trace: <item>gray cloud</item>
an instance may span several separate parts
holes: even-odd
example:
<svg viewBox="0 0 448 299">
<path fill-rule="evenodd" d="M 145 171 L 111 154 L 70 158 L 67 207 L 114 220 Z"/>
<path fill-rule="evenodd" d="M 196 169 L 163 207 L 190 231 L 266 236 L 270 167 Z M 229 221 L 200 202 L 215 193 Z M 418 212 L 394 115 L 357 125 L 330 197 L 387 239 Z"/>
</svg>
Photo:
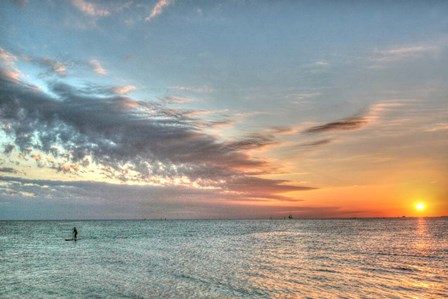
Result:
<svg viewBox="0 0 448 299">
<path fill-rule="evenodd" d="M 227 148 L 232 151 L 245 150 L 257 148 L 259 148 L 276 143 L 276 141 L 273 135 L 269 135 L 261 134 L 257 133 L 259 134 L 252 134 L 245 137 L 244 139 L 231 142 L 227 144 Z"/>
<path fill-rule="evenodd" d="M 249 192 L 241 192 L 249 198 L 251 192 L 258 197 L 282 199 L 277 193 L 291 191 L 307 190 L 307 187 L 289 186 L 287 181 L 263 180 L 263 188 L 259 187 L 259 181 L 249 175 L 266 173 L 270 167 L 266 161 L 252 158 L 245 151 L 262 147 L 276 142 L 273 136 L 260 134 L 253 134 L 235 141 L 220 142 L 213 136 L 202 131 L 204 121 L 196 119 L 183 110 L 166 108 L 163 104 L 136 101 L 129 97 L 113 94 L 95 94 L 98 90 L 93 86 L 87 89 L 81 89 L 59 82 L 55 82 L 49 85 L 56 98 L 28 85 L 7 81 L 0 88 L 0 118 L 9 128 L 4 132 L 13 138 L 15 147 L 25 155 L 34 149 L 56 156 L 64 155 L 67 161 L 77 165 L 62 165 L 52 164 L 53 168 L 64 172 L 81 168 L 88 157 L 97 165 L 101 166 L 106 177 L 119 179 L 123 181 L 137 181 L 146 182 L 155 176 L 171 179 L 185 177 L 202 186 L 210 186 L 225 190 L 241 190 L 243 184 L 247 184 Z M 4 151 L 11 152 L 14 147 L 8 146 Z M 64 152 L 59 153 L 58 148 L 62 148 Z M 131 170 L 135 175 L 128 174 Z"/>
<path fill-rule="evenodd" d="M 296 217 L 333 217 L 337 215 L 348 215 L 338 207 L 313 207 L 305 206 L 299 207 L 288 204 L 289 200 L 280 206 L 273 206 L 253 205 L 254 197 L 241 202 L 237 194 L 227 194 L 224 198 L 219 190 L 201 190 L 176 186 L 145 186 L 109 184 L 100 182 L 72 181 L 34 180 L 0 176 L 0 203 L 2 207 L 0 211 L 0 219 L 9 219 L 12 214 L 16 218 L 31 219 L 84 219 L 115 218 L 119 219 L 134 218 L 150 218 L 155 219 L 166 218 L 170 219 L 177 218 L 266 218 L 270 217 L 283 218 L 291 214 Z M 240 182 L 241 186 L 250 182 Z M 261 185 L 267 181 L 256 182 Z"/>
<path fill-rule="evenodd" d="M 330 144 L 328 143 L 332 142 L 332 139 L 320 139 L 320 140 L 304 143 L 300 144 L 301 146 L 306 147 L 311 147 L 323 145 Z"/>
<path fill-rule="evenodd" d="M 45 69 L 45 72 L 41 73 L 41 75 L 56 75 L 62 77 L 66 76 L 67 74 L 67 66 L 63 63 L 59 61 L 53 60 L 48 58 L 34 57 L 28 57 L 28 59 L 36 64 L 41 67 Z"/>
<path fill-rule="evenodd" d="M 25 7 L 28 3 L 28 0 L 11 0 L 11 2 L 21 7 Z"/>
<path fill-rule="evenodd" d="M 346 118 L 333 122 L 328 123 L 321 125 L 312 127 L 305 130 L 304 133 L 309 134 L 316 134 L 328 132 L 333 131 L 344 131 L 360 129 L 361 128 L 368 124 L 368 118 L 362 115 L 361 116 L 357 116 Z"/>
</svg>

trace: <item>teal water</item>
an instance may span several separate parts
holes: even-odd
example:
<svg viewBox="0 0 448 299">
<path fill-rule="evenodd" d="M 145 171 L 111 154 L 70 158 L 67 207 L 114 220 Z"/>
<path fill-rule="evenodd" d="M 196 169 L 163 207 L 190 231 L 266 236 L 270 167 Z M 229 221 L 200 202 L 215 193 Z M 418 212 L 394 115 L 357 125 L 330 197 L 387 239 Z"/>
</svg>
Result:
<svg viewBox="0 0 448 299">
<path fill-rule="evenodd" d="M 132 221 L 0 221 L 0 298 L 251 298 L 446 298 L 448 294 L 448 219 L 419 219 L 292 220 Z M 72 226 L 78 227 L 78 242 L 65 242 L 65 238 L 70 237 Z"/>
</svg>

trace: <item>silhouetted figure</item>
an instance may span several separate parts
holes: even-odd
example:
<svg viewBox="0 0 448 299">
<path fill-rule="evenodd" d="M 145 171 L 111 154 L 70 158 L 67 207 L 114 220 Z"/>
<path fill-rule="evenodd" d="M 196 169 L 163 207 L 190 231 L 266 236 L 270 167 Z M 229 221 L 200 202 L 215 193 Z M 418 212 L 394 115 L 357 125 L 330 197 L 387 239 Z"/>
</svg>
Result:
<svg viewBox="0 0 448 299">
<path fill-rule="evenodd" d="M 77 238 L 77 234 L 78 234 L 76 227 L 74 227 L 73 230 L 73 238 L 76 242 Z"/>
<path fill-rule="evenodd" d="M 293 219 L 293 216 L 290 214 L 288 217 L 288 219 Z"/>
</svg>

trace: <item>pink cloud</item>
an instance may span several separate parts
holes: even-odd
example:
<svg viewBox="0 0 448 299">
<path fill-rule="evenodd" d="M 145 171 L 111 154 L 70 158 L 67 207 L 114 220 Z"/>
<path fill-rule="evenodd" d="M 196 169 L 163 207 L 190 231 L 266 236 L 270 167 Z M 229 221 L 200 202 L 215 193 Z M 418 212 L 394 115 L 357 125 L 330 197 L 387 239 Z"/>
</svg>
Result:
<svg viewBox="0 0 448 299">
<path fill-rule="evenodd" d="M 3 64 L 10 65 L 14 65 L 17 58 L 16 56 L 10 53 L 2 48 L 0 48 L 0 60 L 1 60 Z"/>
<path fill-rule="evenodd" d="M 125 86 L 121 86 L 113 88 L 113 92 L 117 94 L 123 95 L 128 93 L 136 89 L 136 87 L 132 85 L 127 85 Z"/>
<path fill-rule="evenodd" d="M 106 75 L 107 73 L 107 72 L 103 67 L 99 61 L 95 59 L 93 59 L 89 61 L 89 63 L 95 73 L 102 75 Z"/>
<path fill-rule="evenodd" d="M 435 46 L 424 45 L 422 46 L 412 46 L 393 48 L 388 50 L 376 51 L 376 56 L 375 60 L 379 62 L 393 62 L 411 58 L 426 55 L 435 52 L 438 48 Z"/>
<path fill-rule="evenodd" d="M 16 70 L 0 70 L 1 74 L 7 78 L 9 80 L 15 83 L 19 82 L 21 77 L 21 75 L 20 71 Z"/>
<path fill-rule="evenodd" d="M 435 132 L 439 131 L 448 130 L 448 123 L 439 123 L 434 126 L 426 130 L 428 132 Z"/>
<path fill-rule="evenodd" d="M 63 63 L 53 60 L 47 58 L 43 58 L 45 59 L 42 59 L 42 63 L 46 65 L 51 68 L 51 70 L 55 72 L 56 74 L 60 76 L 64 76 L 67 74 L 67 70 L 65 65 Z"/>
<path fill-rule="evenodd" d="M 84 0 L 72 0 L 72 4 L 79 10 L 85 14 L 96 17 L 102 17 L 110 15 L 110 11 L 107 9 L 99 7 L 99 6 Z"/>
<path fill-rule="evenodd" d="M 171 0 L 159 0 L 153 8 L 150 14 L 150 15 L 145 18 L 145 21 L 150 21 L 154 18 L 162 13 L 164 8 L 168 6 L 174 2 Z"/>
</svg>

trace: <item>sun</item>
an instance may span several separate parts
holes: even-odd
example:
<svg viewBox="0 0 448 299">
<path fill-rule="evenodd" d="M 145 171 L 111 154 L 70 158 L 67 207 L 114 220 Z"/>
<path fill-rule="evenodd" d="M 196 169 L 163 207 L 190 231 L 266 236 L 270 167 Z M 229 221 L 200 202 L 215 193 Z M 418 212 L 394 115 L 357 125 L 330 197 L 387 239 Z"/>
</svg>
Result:
<svg viewBox="0 0 448 299">
<path fill-rule="evenodd" d="M 424 203 L 420 202 L 415 205 L 417 206 L 415 206 L 418 211 L 423 211 L 425 208 L 426 207 Z"/>
</svg>

